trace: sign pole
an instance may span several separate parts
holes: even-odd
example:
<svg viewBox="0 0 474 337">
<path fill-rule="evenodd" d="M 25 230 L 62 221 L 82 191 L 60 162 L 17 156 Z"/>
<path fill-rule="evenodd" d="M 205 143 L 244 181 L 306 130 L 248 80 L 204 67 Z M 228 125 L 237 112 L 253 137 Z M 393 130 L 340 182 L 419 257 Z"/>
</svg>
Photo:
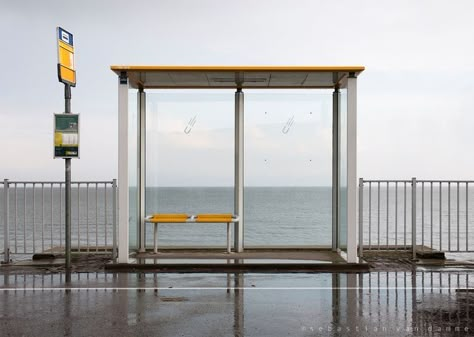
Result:
<svg viewBox="0 0 474 337">
<path fill-rule="evenodd" d="M 65 158 L 65 248 L 66 270 L 66 282 L 70 283 L 71 279 L 71 158 Z M 71 114 L 71 87 L 69 84 L 65 84 L 64 87 L 65 109 L 65 114 Z"/>
<path fill-rule="evenodd" d="M 66 283 L 71 283 L 71 158 L 79 158 L 79 114 L 71 114 L 71 87 L 76 86 L 76 73 L 74 59 L 74 41 L 73 34 L 60 27 L 56 27 L 56 32 L 58 59 L 57 69 L 59 82 L 64 83 L 65 115 L 55 114 L 55 126 L 54 141 L 55 149 L 54 158 L 65 158 L 65 253 Z"/>
</svg>

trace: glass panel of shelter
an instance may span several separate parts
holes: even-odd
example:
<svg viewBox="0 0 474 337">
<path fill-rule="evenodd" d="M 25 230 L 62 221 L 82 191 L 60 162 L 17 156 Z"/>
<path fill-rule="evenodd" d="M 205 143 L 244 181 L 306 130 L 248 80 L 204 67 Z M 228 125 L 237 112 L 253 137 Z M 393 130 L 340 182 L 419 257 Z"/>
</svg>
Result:
<svg viewBox="0 0 474 337">
<path fill-rule="evenodd" d="M 230 90 L 209 91 L 205 90 L 162 90 L 158 91 L 148 90 L 147 95 L 146 152 L 146 214 L 161 213 L 185 213 L 191 215 L 202 213 L 233 213 L 233 192 L 234 174 L 233 170 L 234 136 L 233 130 L 234 118 L 234 92 Z M 159 226 L 158 247 L 225 247 L 226 227 L 218 224 L 164 224 Z M 146 241 L 148 248 L 153 244 L 153 229 L 151 225 L 146 225 Z"/>
<path fill-rule="evenodd" d="M 245 97 L 245 226 L 244 230 L 245 240 L 245 247 L 260 246 L 331 246 L 331 194 L 332 142 L 332 92 L 327 90 L 245 90 Z"/>
<path fill-rule="evenodd" d="M 245 90 L 245 226 L 244 231 L 246 248 L 254 246 L 331 246 L 331 241 L 332 95 L 331 90 L 273 90 L 269 91 Z M 234 155 L 234 90 L 147 90 L 146 139 L 146 214 L 159 213 L 233 213 Z M 225 247 L 225 227 L 217 225 L 160 225 L 159 246 Z M 153 244 L 152 226 L 146 226 L 147 247 Z M 131 243 L 136 234 L 136 227 L 131 227 Z M 131 167 L 137 163 L 130 158 Z"/>
</svg>

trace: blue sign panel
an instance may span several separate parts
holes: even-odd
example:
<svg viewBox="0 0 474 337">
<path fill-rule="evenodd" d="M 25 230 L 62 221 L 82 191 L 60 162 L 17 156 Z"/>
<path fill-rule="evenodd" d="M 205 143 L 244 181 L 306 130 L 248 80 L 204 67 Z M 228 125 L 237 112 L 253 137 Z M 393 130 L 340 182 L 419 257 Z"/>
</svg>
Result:
<svg viewBox="0 0 474 337">
<path fill-rule="evenodd" d="M 59 40 L 72 46 L 73 46 L 73 35 L 60 27 L 58 27 L 58 38 Z"/>
</svg>

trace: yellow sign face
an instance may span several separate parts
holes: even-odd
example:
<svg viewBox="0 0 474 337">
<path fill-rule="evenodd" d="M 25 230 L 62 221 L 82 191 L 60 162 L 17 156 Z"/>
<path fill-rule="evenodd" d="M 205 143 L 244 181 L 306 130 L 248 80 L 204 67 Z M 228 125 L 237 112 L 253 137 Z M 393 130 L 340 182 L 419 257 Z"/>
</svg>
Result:
<svg viewBox="0 0 474 337">
<path fill-rule="evenodd" d="M 60 82 L 71 85 L 71 86 L 75 86 L 76 82 L 75 66 L 74 61 L 74 52 L 73 35 L 60 27 L 57 27 L 58 58 L 58 77 Z"/>
<path fill-rule="evenodd" d="M 70 69 L 74 70 L 74 51 L 73 47 L 70 46 L 61 41 L 58 42 L 59 60 L 59 64 L 69 68 Z"/>
<path fill-rule="evenodd" d="M 58 67 L 60 82 L 61 82 L 69 84 L 73 86 L 75 86 L 76 80 L 75 75 L 75 71 L 72 70 L 66 67 L 59 65 L 59 69 Z"/>
</svg>

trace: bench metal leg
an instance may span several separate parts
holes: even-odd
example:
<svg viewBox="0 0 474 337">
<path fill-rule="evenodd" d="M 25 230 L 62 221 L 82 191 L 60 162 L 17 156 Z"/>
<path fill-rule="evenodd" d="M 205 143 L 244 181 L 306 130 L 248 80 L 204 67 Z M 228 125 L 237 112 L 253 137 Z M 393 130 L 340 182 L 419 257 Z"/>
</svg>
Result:
<svg viewBox="0 0 474 337">
<path fill-rule="evenodd" d="M 227 253 L 231 253 L 231 223 L 227 223 Z"/>
<path fill-rule="evenodd" d="M 157 235 L 158 223 L 155 223 L 154 226 L 154 252 L 156 255 L 157 251 Z"/>
</svg>

